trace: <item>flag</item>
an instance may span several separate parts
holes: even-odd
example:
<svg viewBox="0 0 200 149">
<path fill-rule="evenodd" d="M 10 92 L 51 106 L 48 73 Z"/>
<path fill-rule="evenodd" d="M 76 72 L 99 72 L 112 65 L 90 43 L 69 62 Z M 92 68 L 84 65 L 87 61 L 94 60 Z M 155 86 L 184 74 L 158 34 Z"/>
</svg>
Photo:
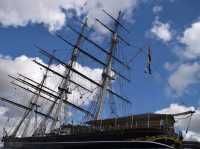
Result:
<svg viewBox="0 0 200 149">
<path fill-rule="evenodd" d="M 151 50 L 149 46 L 147 53 L 147 61 L 145 67 L 145 72 L 144 70 L 145 73 L 152 74 L 151 67 L 152 58 L 151 55 Z"/>
</svg>

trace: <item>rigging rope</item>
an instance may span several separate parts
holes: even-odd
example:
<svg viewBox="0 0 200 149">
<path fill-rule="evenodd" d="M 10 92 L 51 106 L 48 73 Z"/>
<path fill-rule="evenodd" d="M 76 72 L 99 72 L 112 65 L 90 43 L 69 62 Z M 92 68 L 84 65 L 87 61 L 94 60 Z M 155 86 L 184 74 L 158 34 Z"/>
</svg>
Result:
<svg viewBox="0 0 200 149">
<path fill-rule="evenodd" d="M 191 116 L 189 120 L 188 125 L 186 130 L 186 134 L 187 134 L 191 123 L 192 115 L 194 114 L 191 114 Z"/>
</svg>

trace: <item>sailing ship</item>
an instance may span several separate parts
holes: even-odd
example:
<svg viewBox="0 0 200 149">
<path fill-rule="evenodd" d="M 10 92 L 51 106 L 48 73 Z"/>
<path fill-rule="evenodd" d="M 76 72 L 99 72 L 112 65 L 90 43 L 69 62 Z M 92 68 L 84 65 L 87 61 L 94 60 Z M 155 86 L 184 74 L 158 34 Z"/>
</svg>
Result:
<svg viewBox="0 0 200 149">
<path fill-rule="evenodd" d="M 113 117 L 107 118 L 102 118 L 103 112 L 105 108 L 105 101 L 108 100 L 108 94 L 110 98 L 114 97 L 128 105 L 132 103 L 127 98 L 121 95 L 113 89 L 112 84 L 119 78 L 127 82 L 131 80 L 119 71 L 118 67 L 114 68 L 114 63 L 118 65 L 124 69 L 129 70 L 130 66 L 117 56 L 117 45 L 121 42 L 127 46 L 131 45 L 119 33 L 119 29 L 128 31 L 121 22 L 123 13 L 119 12 L 117 19 L 106 11 L 102 10 L 113 22 L 113 28 L 107 25 L 96 17 L 96 21 L 109 32 L 111 33 L 110 43 L 107 50 L 84 34 L 88 28 L 87 19 L 83 22 L 80 31 L 69 25 L 67 26 L 78 36 L 74 44 L 66 39 L 61 34 L 56 34 L 58 38 L 73 48 L 69 61 L 66 62 L 55 56 L 55 51 L 51 53 L 38 46 L 35 46 L 41 54 L 49 58 L 48 65 L 45 65 L 38 61 L 34 60 L 35 63 L 45 70 L 42 80 L 38 82 L 22 74 L 15 76 L 9 76 L 14 80 L 13 84 L 18 87 L 32 94 L 29 104 L 25 105 L 6 98 L 0 97 L 0 100 L 24 109 L 23 115 L 10 134 L 6 134 L 2 139 L 5 148 L 14 149 L 33 149 L 38 148 L 45 149 L 84 148 L 169 148 L 180 147 L 182 143 L 182 136 L 175 133 L 174 126 L 174 116 L 193 114 L 195 111 L 187 111 L 183 113 L 175 114 L 160 114 L 148 113 L 137 115 L 119 116 L 115 115 L 115 105 L 114 100 L 110 100 L 110 107 Z M 84 74 L 75 67 L 79 54 L 83 55 L 102 66 L 101 80 L 97 81 L 93 78 Z M 75 91 L 80 90 L 87 94 L 94 94 L 95 89 L 95 95 L 93 95 L 93 100 L 90 100 L 89 108 L 86 108 L 80 104 L 73 103 L 69 98 L 71 94 Z M 61 82 L 56 91 L 46 85 L 49 72 L 61 78 Z M 105 55 L 105 60 L 101 59 L 89 52 L 80 46 L 86 41 Z M 75 117 L 73 122 L 68 122 L 69 113 L 62 114 L 62 109 L 72 109 L 81 113 L 81 122 L 76 122 L 79 116 Z M 74 74 L 92 84 L 94 88 L 92 89 L 76 81 L 73 76 Z M 53 62 L 60 64 L 66 69 L 63 74 L 50 67 Z M 41 112 L 40 100 L 47 101 L 49 106 L 45 112 Z M 85 100 L 82 93 L 80 98 L 77 94 L 77 99 L 81 98 Z M 150 58 L 148 69 L 150 70 Z M 34 127 L 33 124 L 33 118 L 34 120 Z M 28 130 L 31 128 L 33 131 Z"/>
</svg>

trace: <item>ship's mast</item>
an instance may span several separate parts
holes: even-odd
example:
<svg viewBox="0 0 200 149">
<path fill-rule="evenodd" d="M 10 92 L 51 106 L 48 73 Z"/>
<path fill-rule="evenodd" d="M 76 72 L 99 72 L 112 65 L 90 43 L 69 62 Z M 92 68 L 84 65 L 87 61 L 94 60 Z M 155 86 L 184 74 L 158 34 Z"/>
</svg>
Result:
<svg viewBox="0 0 200 149">
<path fill-rule="evenodd" d="M 92 83 L 96 85 L 100 88 L 98 93 L 97 94 L 97 101 L 96 105 L 91 107 L 90 112 L 94 114 L 94 117 L 89 118 L 95 119 L 99 119 L 98 118 L 101 113 L 103 108 L 103 104 L 106 92 L 108 92 L 116 97 L 129 104 L 132 103 L 124 97 L 115 92 L 110 88 L 108 87 L 111 83 L 111 81 L 113 78 L 112 74 L 114 74 L 119 77 L 126 81 L 130 81 L 127 77 L 122 74 L 117 70 L 113 68 L 112 69 L 112 64 L 113 60 L 127 69 L 131 68 L 124 62 L 115 56 L 116 48 L 116 46 L 118 42 L 118 38 L 127 45 L 131 45 L 121 36 L 117 33 L 118 25 L 127 31 L 123 25 L 119 22 L 121 12 L 119 12 L 119 16 L 116 20 L 114 17 L 104 10 L 103 10 L 105 14 L 109 16 L 113 21 L 114 19 L 114 29 L 110 28 L 98 19 L 96 17 L 96 21 L 102 25 L 105 28 L 112 33 L 111 41 L 111 45 L 108 50 L 106 50 L 98 44 L 83 34 L 82 35 L 83 38 L 90 43 L 100 50 L 102 52 L 107 55 L 107 61 L 105 62 L 92 55 L 85 50 L 79 47 L 78 46 L 79 51 L 82 54 L 93 60 L 99 64 L 104 66 L 104 70 L 102 75 L 102 79 L 101 83 L 98 82 L 86 76 L 79 72 L 75 71 L 75 73 L 76 73 L 85 79 Z M 65 39 L 59 36 L 57 37 L 59 37 L 63 40 L 69 45 L 73 47 L 77 47 Z M 77 34 L 82 34 L 73 28 L 70 26 L 68 26 L 71 30 Z M 87 120 L 89 117 L 87 116 L 86 117 Z"/>
<path fill-rule="evenodd" d="M 60 95 L 59 96 L 61 100 L 60 101 L 56 110 L 55 115 L 54 114 L 55 119 L 58 119 L 59 117 L 60 112 L 62 107 L 63 101 L 62 99 L 67 99 L 68 101 L 68 94 L 70 94 L 71 93 L 69 89 L 70 85 L 70 81 L 69 81 L 71 78 L 71 69 L 66 69 L 65 75 L 66 77 L 66 79 L 63 79 L 61 83 L 60 91 Z M 86 19 L 84 24 L 82 26 L 81 31 L 78 37 L 75 45 L 76 45 L 73 50 L 72 53 L 71 58 L 69 63 L 69 67 L 72 68 L 74 68 L 74 66 L 76 63 L 79 49 L 77 48 L 80 47 L 80 46 L 84 39 L 82 36 L 82 34 L 84 34 L 85 29 L 87 25 L 87 19 Z M 56 122 L 58 121 L 53 121 L 51 126 L 50 129 L 51 131 L 55 129 L 56 125 Z"/>
<path fill-rule="evenodd" d="M 97 105 L 96 109 L 95 118 L 96 120 L 99 119 L 100 116 L 102 112 L 103 107 L 104 99 L 106 95 L 106 91 L 113 78 L 112 74 L 112 70 L 113 56 L 114 55 L 116 50 L 116 46 L 118 43 L 118 38 L 117 31 L 119 23 L 118 22 L 120 18 L 121 12 L 119 12 L 117 20 L 114 25 L 114 32 L 112 32 L 111 43 L 111 45 L 109 49 L 109 53 L 107 57 L 107 64 L 104 69 L 102 75 L 102 88 L 100 88 L 100 92 L 97 100 Z"/>
<path fill-rule="evenodd" d="M 57 101 L 58 103 L 58 105 L 55 112 L 54 116 L 55 120 L 52 123 L 50 127 L 50 131 L 54 130 L 56 126 L 56 124 L 59 119 L 59 117 L 63 103 L 63 99 L 67 100 L 68 98 L 68 94 L 70 94 L 71 93 L 69 89 L 70 82 L 72 82 L 71 79 L 71 68 L 73 68 L 75 63 L 76 63 L 78 52 L 78 48 L 83 41 L 82 35 L 84 32 L 87 25 L 87 19 L 86 19 L 82 26 L 81 31 L 81 32 L 78 37 L 76 42 L 76 46 L 73 49 L 71 58 L 68 67 L 66 67 L 65 74 L 63 75 L 61 84 L 58 89 L 59 89 L 58 97 L 57 97 L 48 110 L 47 115 L 51 115 L 51 114 L 55 108 Z M 44 118 L 39 125 L 38 129 L 35 132 L 35 134 L 43 135 L 46 131 L 46 126 L 48 118 Z M 55 73 L 54 71 L 53 73 Z"/>
</svg>

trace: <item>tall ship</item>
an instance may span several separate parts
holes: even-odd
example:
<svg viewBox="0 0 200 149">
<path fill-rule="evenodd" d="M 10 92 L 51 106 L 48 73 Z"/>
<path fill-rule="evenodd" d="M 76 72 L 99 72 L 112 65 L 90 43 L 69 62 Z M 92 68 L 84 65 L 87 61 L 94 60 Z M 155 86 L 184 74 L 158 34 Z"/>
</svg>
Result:
<svg viewBox="0 0 200 149">
<path fill-rule="evenodd" d="M 86 34 L 91 30 L 87 24 L 87 18 L 81 24 L 80 31 L 71 25 L 67 25 L 71 31 L 75 33 L 77 37 L 74 43 L 67 39 L 62 35 L 58 33 L 55 36 L 72 48 L 71 54 L 67 56 L 70 58 L 64 61 L 55 54 L 56 50 L 50 52 L 36 45 L 35 46 L 44 57 L 48 58 L 48 64 L 44 64 L 36 60 L 33 62 L 44 70 L 43 76 L 39 82 L 28 77 L 22 74 L 15 76 L 8 76 L 13 79 L 12 83 L 17 87 L 22 89 L 31 94 L 30 99 L 24 99 L 29 101 L 27 105 L 0 96 L 1 102 L 5 102 L 11 104 L 24 110 L 23 114 L 20 119 L 15 125 L 9 134 L 5 128 L 5 133 L 2 141 L 5 149 L 57 149 L 80 148 L 107 148 L 111 149 L 138 148 L 181 148 L 183 144 L 183 139 L 182 135 L 175 132 L 174 125 L 175 121 L 174 117 L 181 115 L 192 115 L 195 111 L 186 111 L 182 113 L 174 114 L 163 114 L 147 113 L 136 115 L 128 114 L 120 117 L 116 111 L 118 107 L 124 105 L 131 109 L 131 101 L 119 92 L 117 88 L 117 82 L 121 80 L 125 82 L 130 82 L 130 79 L 126 73 L 131 69 L 127 62 L 119 56 L 120 50 L 118 45 L 123 43 L 123 51 L 127 46 L 131 46 L 124 37 L 118 31 L 129 32 L 122 23 L 122 13 L 119 12 L 117 19 L 103 9 L 104 14 L 112 20 L 112 24 L 107 25 L 96 17 L 96 22 L 104 28 L 110 35 L 106 37 L 109 41 L 109 46 L 104 48 Z M 82 70 L 78 69 L 79 62 L 79 58 L 83 58 L 83 56 L 90 60 L 90 63 L 87 63 L 88 67 L 95 67 L 95 64 L 101 66 L 99 71 L 101 75 L 99 79 L 91 77 L 91 75 L 86 74 Z M 57 88 L 53 89 L 48 86 L 48 80 L 49 74 L 59 77 L 61 81 L 55 83 L 59 84 Z M 151 74 L 151 52 L 149 47 L 147 55 L 146 73 Z M 91 45 L 90 47 L 96 48 L 99 54 L 94 53 L 81 45 L 86 42 Z M 50 66 L 54 64 L 61 65 L 64 70 L 64 74 Z"/>
</svg>

